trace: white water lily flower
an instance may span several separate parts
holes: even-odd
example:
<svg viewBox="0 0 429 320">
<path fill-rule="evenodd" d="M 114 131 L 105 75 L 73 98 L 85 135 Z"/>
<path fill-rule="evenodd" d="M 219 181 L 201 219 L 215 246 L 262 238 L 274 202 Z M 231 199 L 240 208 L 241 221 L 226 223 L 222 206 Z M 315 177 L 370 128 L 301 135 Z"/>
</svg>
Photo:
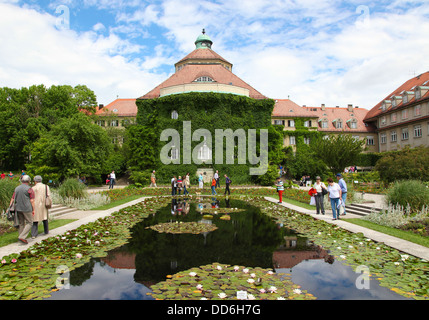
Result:
<svg viewBox="0 0 429 320">
<path fill-rule="evenodd" d="M 251 294 L 248 294 L 247 299 L 250 300 L 255 300 L 255 296 Z"/>
<path fill-rule="evenodd" d="M 343 249 L 341 247 L 337 247 L 338 251 L 339 250 Z"/>
<path fill-rule="evenodd" d="M 347 246 L 351 249 L 354 248 L 352 245 Z"/>
<path fill-rule="evenodd" d="M 255 278 L 256 276 L 256 274 L 255 273 L 251 273 L 250 276 L 250 277 Z"/>
<path fill-rule="evenodd" d="M 217 266 L 217 270 L 221 271 L 222 269 L 222 267 L 221 266 Z"/>
<path fill-rule="evenodd" d="M 398 262 L 394 262 L 395 265 L 400 265 L 400 263 Z"/>
<path fill-rule="evenodd" d="M 203 297 L 199 300 L 207 300 L 207 298 Z"/>
<path fill-rule="evenodd" d="M 239 270 L 239 266 L 234 266 L 234 271 L 238 271 Z"/>
<path fill-rule="evenodd" d="M 197 288 L 195 289 L 202 290 L 203 286 L 200 284 L 199 284 L 195 287 Z"/>
<path fill-rule="evenodd" d="M 269 275 L 273 275 L 275 273 L 272 271 L 268 271 L 267 274 Z"/>
<path fill-rule="evenodd" d="M 285 298 L 283 297 L 278 297 L 277 300 L 285 300 Z"/>
<path fill-rule="evenodd" d="M 192 277 L 194 277 L 198 274 L 195 272 L 191 272 L 188 274 Z"/>
<path fill-rule="evenodd" d="M 295 289 L 292 291 L 296 294 L 300 294 L 303 292 L 299 289 Z"/>
<path fill-rule="evenodd" d="M 249 270 L 250 269 L 246 268 L 242 270 L 244 271 L 243 272 L 247 274 L 249 271 Z"/>
<path fill-rule="evenodd" d="M 408 259 L 409 257 L 409 255 L 408 255 L 404 254 L 406 255 L 401 255 L 401 260 L 404 261 Z"/>
<path fill-rule="evenodd" d="M 264 289 L 260 289 L 260 291 L 259 289 L 260 293 L 266 293 L 266 290 Z"/>
<path fill-rule="evenodd" d="M 267 290 L 270 291 L 272 293 L 276 292 L 277 290 L 277 288 L 273 286 L 272 286 Z"/>
<path fill-rule="evenodd" d="M 343 255 L 338 256 L 342 259 L 346 259 L 346 257 L 347 256 Z"/>
<path fill-rule="evenodd" d="M 248 279 L 247 282 L 251 284 L 252 284 L 256 281 L 253 279 Z"/>
<path fill-rule="evenodd" d="M 222 292 L 223 293 L 219 293 L 218 296 L 219 298 L 223 299 L 227 297 L 227 295 L 226 294 Z"/>
<path fill-rule="evenodd" d="M 80 259 L 81 257 L 82 259 L 82 254 L 78 253 L 76 254 L 76 258 Z"/>
</svg>

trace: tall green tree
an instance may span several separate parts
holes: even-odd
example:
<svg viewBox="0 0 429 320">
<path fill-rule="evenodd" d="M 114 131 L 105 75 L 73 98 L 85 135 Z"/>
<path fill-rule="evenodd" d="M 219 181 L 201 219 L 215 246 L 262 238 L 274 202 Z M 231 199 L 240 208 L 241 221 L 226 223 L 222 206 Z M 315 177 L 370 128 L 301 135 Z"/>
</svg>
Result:
<svg viewBox="0 0 429 320">
<path fill-rule="evenodd" d="M 335 135 L 331 134 L 322 138 L 320 137 L 315 141 L 313 141 L 312 146 L 316 156 L 325 163 L 333 174 L 340 173 L 348 166 L 355 165 L 359 158 L 359 156 L 364 150 L 365 141 L 356 139 L 348 134 L 341 134 Z"/>
<path fill-rule="evenodd" d="M 46 174 L 58 174 L 60 179 L 80 175 L 84 175 L 88 177 L 93 177 L 100 181 L 102 174 L 111 170 L 106 165 L 112 148 L 112 144 L 106 132 L 100 127 L 95 124 L 89 117 L 82 113 L 77 113 L 69 119 L 62 119 L 40 138 L 34 145 L 32 152 L 32 161 L 28 166 L 28 170 L 36 174 L 42 171 Z"/>
</svg>

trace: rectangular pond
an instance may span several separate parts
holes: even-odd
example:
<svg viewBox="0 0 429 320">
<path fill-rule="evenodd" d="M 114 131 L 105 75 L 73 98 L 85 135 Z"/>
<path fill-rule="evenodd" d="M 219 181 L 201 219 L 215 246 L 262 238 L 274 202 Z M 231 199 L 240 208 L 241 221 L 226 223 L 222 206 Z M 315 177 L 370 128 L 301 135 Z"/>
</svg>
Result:
<svg viewBox="0 0 429 320">
<path fill-rule="evenodd" d="M 334 259 L 330 252 L 314 244 L 303 236 L 277 223 L 273 219 L 262 213 L 260 208 L 238 199 L 202 197 L 197 199 L 181 198 L 172 198 L 170 203 L 132 228 L 132 236 L 127 244 L 109 252 L 105 258 L 94 258 L 84 265 L 66 275 L 69 280 L 67 288 L 53 293 L 49 300 L 73 299 L 94 300 L 151 300 L 151 286 L 166 280 L 167 276 L 193 268 L 217 262 L 222 264 L 251 267 L 270 268 L 276 272 L 289 274 L 293 282 L 318 299 L 334 300 L 377 299 L 389 300 L 405 298 L 378 284 L 376 280 L 370 279 L 370 289 L 358 289 L 356 284 L 362 274 L 354 272 L 352 268 Z M 179 226 L 194 222 L 210 227 L 215 225 L 216 230 L 193 234 L 181 234 L 163 233 L 149 228 L 171 222 Z"/>
</svg>

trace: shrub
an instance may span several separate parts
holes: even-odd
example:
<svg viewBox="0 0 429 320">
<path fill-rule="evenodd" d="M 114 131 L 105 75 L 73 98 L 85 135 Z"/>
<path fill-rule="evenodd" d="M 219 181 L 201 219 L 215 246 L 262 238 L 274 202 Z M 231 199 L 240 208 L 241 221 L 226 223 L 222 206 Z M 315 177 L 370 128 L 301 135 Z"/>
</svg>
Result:
<svg viewBox="0 0 429 320">
<path fill-rule="evenodd" d="M 387 198 L 388 203 L 395 205 L 399 204 L 404 207 L 410 206 L 412 212 L 416 212 L 422 209 L 422 207 L 429 204 L 429 189 L 422 182 L 415 180 L 408 180 L 406 181 L 396 182 L 392 188 L 388 191 Z"/>
<path fill-rule="evenodd" d="M 138 184 L 144 186 L 149 186 L 150 184 L 150 182 L 151 172 L 147 171 L 148 172 L 134 171 L 133 171 L 130 176 L 130 179 L 136 184 Z M 157 181 L 158 183 L 158 178 Z"/>
<path fill-rule="evenodd" d="M 19 181 L 18 180 L 14 180 L 10 181 L 9 179 L 3 179 L 1 180 L 0 181 L 0 213 L 8 208 L 15 188 L 19 185 Z"/>
<path fill-rule="evenodd" d="M 427 216 L 429 211 L 429 207 L 425 207 L 420 209 L 415 216 L 411 216 L 411 209 L 408 205 L 406 208 L 399 205 L 394 205 L 390 204 L 388 208 L 380 213 L 378 212 L 373 212 L 365 217 L 363 219 L 377 224 L 390 227 L 397 228 L 404 226 L 411 222 L 420 221 L 424 220 Z"/>
<path fill-rule="evenodd" d="M 69 178 L 62 183 L 58 190 L 59 195 L 63 198 L 72 198 L 77 199 L 84 198 L 88 197 L 87 188 L 84 184 L 73 178 Z"/>
</svg>

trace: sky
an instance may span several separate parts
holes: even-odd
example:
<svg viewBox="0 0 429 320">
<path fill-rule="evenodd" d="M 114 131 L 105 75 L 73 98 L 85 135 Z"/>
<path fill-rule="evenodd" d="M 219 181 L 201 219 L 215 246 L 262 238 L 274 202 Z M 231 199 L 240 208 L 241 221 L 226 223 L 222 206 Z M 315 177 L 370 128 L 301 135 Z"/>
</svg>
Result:
<svg viewBox="0 0 429 320">
<path fill-rule="evenodd" d="M 317 107 L 323 104 L 329 107 L 352 105 L 370 109 L 410 78 L 429 71 L 429 1 L 384 0 L 380 1 L 352 0 L 345 1 L 329 0 L 161 0 L 0 0 L 0 87 L 20 88 L 40 84 L 48 86 L 84 84 L 94 91 L 100 104 L 107 104 L 118 98 L 137 98 L 147 93 L 174 73 L 174 64 L 195 49 L 195 41 L 204 28 L 214 43 L 212 49 L 234 65 L 233 72 L 263 94 L 273 99 L 290 99 L 298 104 Z"/>
</svg>

